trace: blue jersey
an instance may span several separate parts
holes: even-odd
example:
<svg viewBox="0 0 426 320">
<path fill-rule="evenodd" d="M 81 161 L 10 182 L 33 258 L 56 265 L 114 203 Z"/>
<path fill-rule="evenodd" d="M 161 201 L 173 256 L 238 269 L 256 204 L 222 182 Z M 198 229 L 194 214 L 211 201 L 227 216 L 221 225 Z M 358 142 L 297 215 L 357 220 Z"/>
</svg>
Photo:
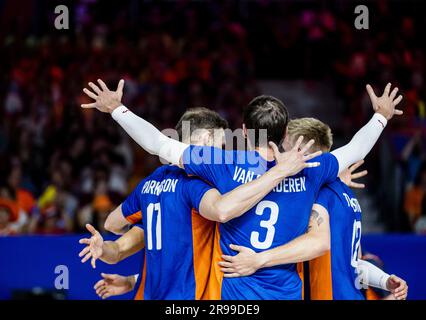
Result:
<svg viewBox="0 0 426 320">
<path fill-rule="evenodd" d="M 145 243 L 145 261 L 144 270 L 141 280 L 144 285 L 143 292 L 143 299 L 168 300 L 188 300 L 201 299 L 206 289 L 210 266 L 210 261 L 213 248 L 214 223 L 206 220 L 198 215 L 199 205 L 203 196 L 211 187 L 204 182 L 194 177 L 188 177 L 182 169 L 174 166 L 162 166 L 141 182 L 126 200 L 122 203 L 122 211 L 125 216 L 129 216 L 140 210 L 141 222 L 135 226 L 144 229 Z"/>
<path fill-rule="evenodd" d="M 329 253 L 310 262 L 311 298 L 316 299 L 359 300 L 364 299 L 361 291 L 357 288 L 358 276 L 356 272 L 361 236 L 361 208 L 352 190 L 339 179 L 336 180 L 321 189 L 316 202 L 327 210 L 329 214 L 330 224 L 331 245 Z"/>
<path fill-rule="evenodd" d="M 302 294 L 301 281 L 296 269 L 296 264 L 290 264 L 261 269 L 251 276 L 238 278 L 225 278 L 217 269 L 217 262 L 221 260 L 221 254 L 232 255 L 236 254 L 229 247 L 230 243 L 251 248 L 257 252 L 283 245 L 306 232 L 312 206 L 319 190 L 322 185 L 335 179 L 338 172 L 338 162 L 332 154 L 325 154 L 315 159 L 321 163 L 320 167 L 307 169 L 292 177 L 286 178 L 278 185 L 259 203 L 240 217 L 218 226 L 217 238 L 217 244 L 212 265 L 212 275 L 217 283 L 218 298 L 225 299 L 301 299 Z M 200 147 L 192 146 L 184 151 L 183 162 L 187 173 L 196 175 L 211 183 L 223 194 L 260 176 L 276 164 L 266 161 L 255 151 L 228 151 L 210 147 Z"/>
</svg>

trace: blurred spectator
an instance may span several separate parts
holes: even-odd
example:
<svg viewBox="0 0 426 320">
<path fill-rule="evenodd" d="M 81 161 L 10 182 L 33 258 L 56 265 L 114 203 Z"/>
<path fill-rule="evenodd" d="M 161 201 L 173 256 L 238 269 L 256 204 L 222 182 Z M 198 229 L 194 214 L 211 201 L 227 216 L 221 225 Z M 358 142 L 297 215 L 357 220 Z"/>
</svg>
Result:
<svg viewBox="0 0 426 320">
<path fill-rule="evenodd" d="M 106 212 L 120 203 L 134 184 L 158 166 L 158 160 L 142 151 L 106 116 L 89 110 L 81 111 L 79 105 L 87 101 L 81 90 L 87 83 L 101 77 L 114 87 L 120 77 L 126 80 L 124 103 L 160 128 L 171 128 L 186 108 L 201 106 L 214 108 L 227 118 L 231 127 L 239 126 L 241 110 L 259 91 L 256 79 L 299 79 L 331 82 L 344 108 L 340 127 L 334 128 L 336 133 L 350 131 L 360 127 L 371 114 L 371 107 L 365 92 L 366 81 L 381 87 L 388 81 L 395 81 L 404 95 L 404 117 L 389 124 L 387 131 L 398 137 L 402 135 L 412 137 L 402 156 L 408 171 L 407 177 L 408 187 L 404 205 L 413 225 L 418 216 L 422 192 L 419 185 L 411 186 L 424 154 L 418 132 L 425 134 L 426 117 L 424 76 L 426 68 L 422 39 L 426 21 L 415 3 L 383 1 L 368 4 L 381 17 L 367 33 L 353 28 L 353 5 L 351 1 L 330 3 L 325 6 L 317 2 L 248 1 L 244 2 L 206 1 L 142 2 L 138 0 L 122 0 L 118 6 L 99 1 L 76 1 L 69 7 L 75 15 L 69 30 L 59 32 L 53 27 L 51 7 L 40 0 L 31 3 L 38 10 L 27 10 L 24 17 L 16 18 L 20 8 L 16 1 L 6 0 L 2 5 L 0 24 L 2 73 L 0 87 L 0 162 L 10 162 L 13 158 L 18 163 L 7 175 L 10 181 L 1 181 L 9 190 L 8 200 L 18 204 L 27 219 L 18 232 L 60 233 L 84 230 L 85 222 L 95 223 L 100 229 Z M 372 181 L 380 180 L 378 170 L 370 170 Z M 398 181 L 402 192 L 406 192 L 406 180 Z M 380 193 L 369 192 L 378 198 Z"/>
<path fill-rule="evenodd" d="M 424 235 L 426 235 L 426 197 L 424 197 L 423 200 L 422 207 L 422 211 L 421 215 L 415 224 L 415 228 L 416 233 Z"/>
<path fill-rule="evenodd" d="M 424 202 L 426 191 L 426 164 L 425 162 L 419 170 L 412 186 L 408 188 L 407 192 L 405 193 L 404 206 L 405 213 L 408 215 L 411 224 L 413 227 L 416 223 L 422 212 L 422 203 Z"/>
</svg>

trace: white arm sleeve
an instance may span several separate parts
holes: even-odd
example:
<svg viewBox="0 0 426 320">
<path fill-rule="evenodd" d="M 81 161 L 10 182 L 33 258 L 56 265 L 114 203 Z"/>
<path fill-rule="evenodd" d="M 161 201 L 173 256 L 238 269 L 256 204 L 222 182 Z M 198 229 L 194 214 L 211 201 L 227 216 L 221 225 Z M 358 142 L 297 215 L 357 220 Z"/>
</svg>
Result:
<svg viewBox="0 0 426 320">
<path fill-rule="evenodd" d="M 151 154 L 157 155 L 169 162 L 176 165 L 180 165 L 180 160 L 184 151 L 189 145 L 183 143 L 168 137 L 161 132 L 151 124 L 132 112 L 123 105 L 115 109 L 111 114 L 113 118 L 129 135 L 137 143 L 144 149 Z"/>
<path fill-rule="evenodd" d="M 386 284 L 390 276 L 382 270 L 371 263 L 362 259 L 358 260 L 357 272 L 361 277 L 363 283 L 369 286 L 379 288 L 388 291 Z"/>
<path fill-rule="evenodd" d="M 375 113 L 369 122 L 357 132 L 349 143 L 342 147 L 335 150 L 331 152 L 337 159 L 339 164 L 339 173 L 344 170 L 348 167 L 356 162 L 365 158 L 365 157 L 371 150 L 377 141 L 385 127 L 387 123 L 387 121 L 385 117 L 378 113 Z"/>
</svg>

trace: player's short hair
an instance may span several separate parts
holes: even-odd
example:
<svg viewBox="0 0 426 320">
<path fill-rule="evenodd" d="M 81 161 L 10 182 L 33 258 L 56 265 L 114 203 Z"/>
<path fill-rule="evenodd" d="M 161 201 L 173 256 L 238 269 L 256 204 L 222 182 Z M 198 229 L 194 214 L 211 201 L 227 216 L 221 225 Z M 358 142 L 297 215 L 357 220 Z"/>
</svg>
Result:
<svg viewBox="0 0 426 320">
<path fill-rule="evenodd" d="M 182 122 L 190 122 L 191 131 L 202 129 L 212 130 L 217 129 L 228 129 L 228 122 L 218 113 L 214 111 L 207 108 L 201 107 L 187 109 L 178 122 L 175 128 L 181 140 L 182 138 Z"/>
<path fill-rule="evenodd" d="M 308 142 L 309 140 L 314 139 L 315 141 L 314 145 L 311 147 L 310 151 L 312 152 L 320 150 L 324 152 L 330 151 L 333 141 L 332 133 L 330 127 L 326 124 L 319 120 L 314 118 L 300 118 L 291 120 L 288 125 L 288 133 L 290 141 L 293 142 L 300 136 L 304 136 L 304 142 Z"/>
<path fill-rule="evenodd" d="M 281 145 L 286 133 L 286 129 L 289 121 L 289 115 L 287 109 L 282 101 L 272 96 L 264 95 L 256 97 L 248 104 L 243 113 L 243 120 L 247 129 L 255 129 L 255 141 L 251 141 L 255 147 L 259 147 L 259 129 L 267 129 L 267 142 L 271 141 L 278 145 Z"/>
</svg>

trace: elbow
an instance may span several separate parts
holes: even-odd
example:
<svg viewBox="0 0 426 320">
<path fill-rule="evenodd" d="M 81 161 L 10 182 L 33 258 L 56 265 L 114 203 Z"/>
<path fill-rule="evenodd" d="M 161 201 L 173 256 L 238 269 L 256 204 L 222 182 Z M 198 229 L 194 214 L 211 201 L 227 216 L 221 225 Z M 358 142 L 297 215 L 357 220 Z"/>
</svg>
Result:
<svg viewBox="0 0 426 320">
<path fill-rule="evenodd" d="M 322 256 L 327 253 L 330 249 L 330 239 L 325 237 L 322 237 L 317 239 L 316 244 L 314 247 L 315 248 L 314 251 L 315 251 L 313 259 L 314 258 L 321 256 Z"/>
<path fill-rule="evenodd" d="M 226 209 L 220 206 L 219 205 L 216 209 L 216 221 L 220 223 L 225 223 L 232 219 L 232 217 L 229 209 Z"/>
<path fill-rule="evenodd" d="M 216 221 L 220 223 L 226 223 L 230 220 L 232 219 L 225 213 L 219 213 L 218 212 Z"/>
<path fill-rule="evenodd" d="M 323 255 L 327 253 L 330 249 L 330 241 L 322 241 L 322 243 L 321 243 L 319 251 L 321 252 L 321 255 Z"/>
<path fill-rule="evenodd" d="M 107 232 L 108 231 L 117 235 L 119 235 L 121 230 L 113 223 L 109 217 L 108 217 L 105 222 L 104 224 L 104 228 Z"/>
</svg>

